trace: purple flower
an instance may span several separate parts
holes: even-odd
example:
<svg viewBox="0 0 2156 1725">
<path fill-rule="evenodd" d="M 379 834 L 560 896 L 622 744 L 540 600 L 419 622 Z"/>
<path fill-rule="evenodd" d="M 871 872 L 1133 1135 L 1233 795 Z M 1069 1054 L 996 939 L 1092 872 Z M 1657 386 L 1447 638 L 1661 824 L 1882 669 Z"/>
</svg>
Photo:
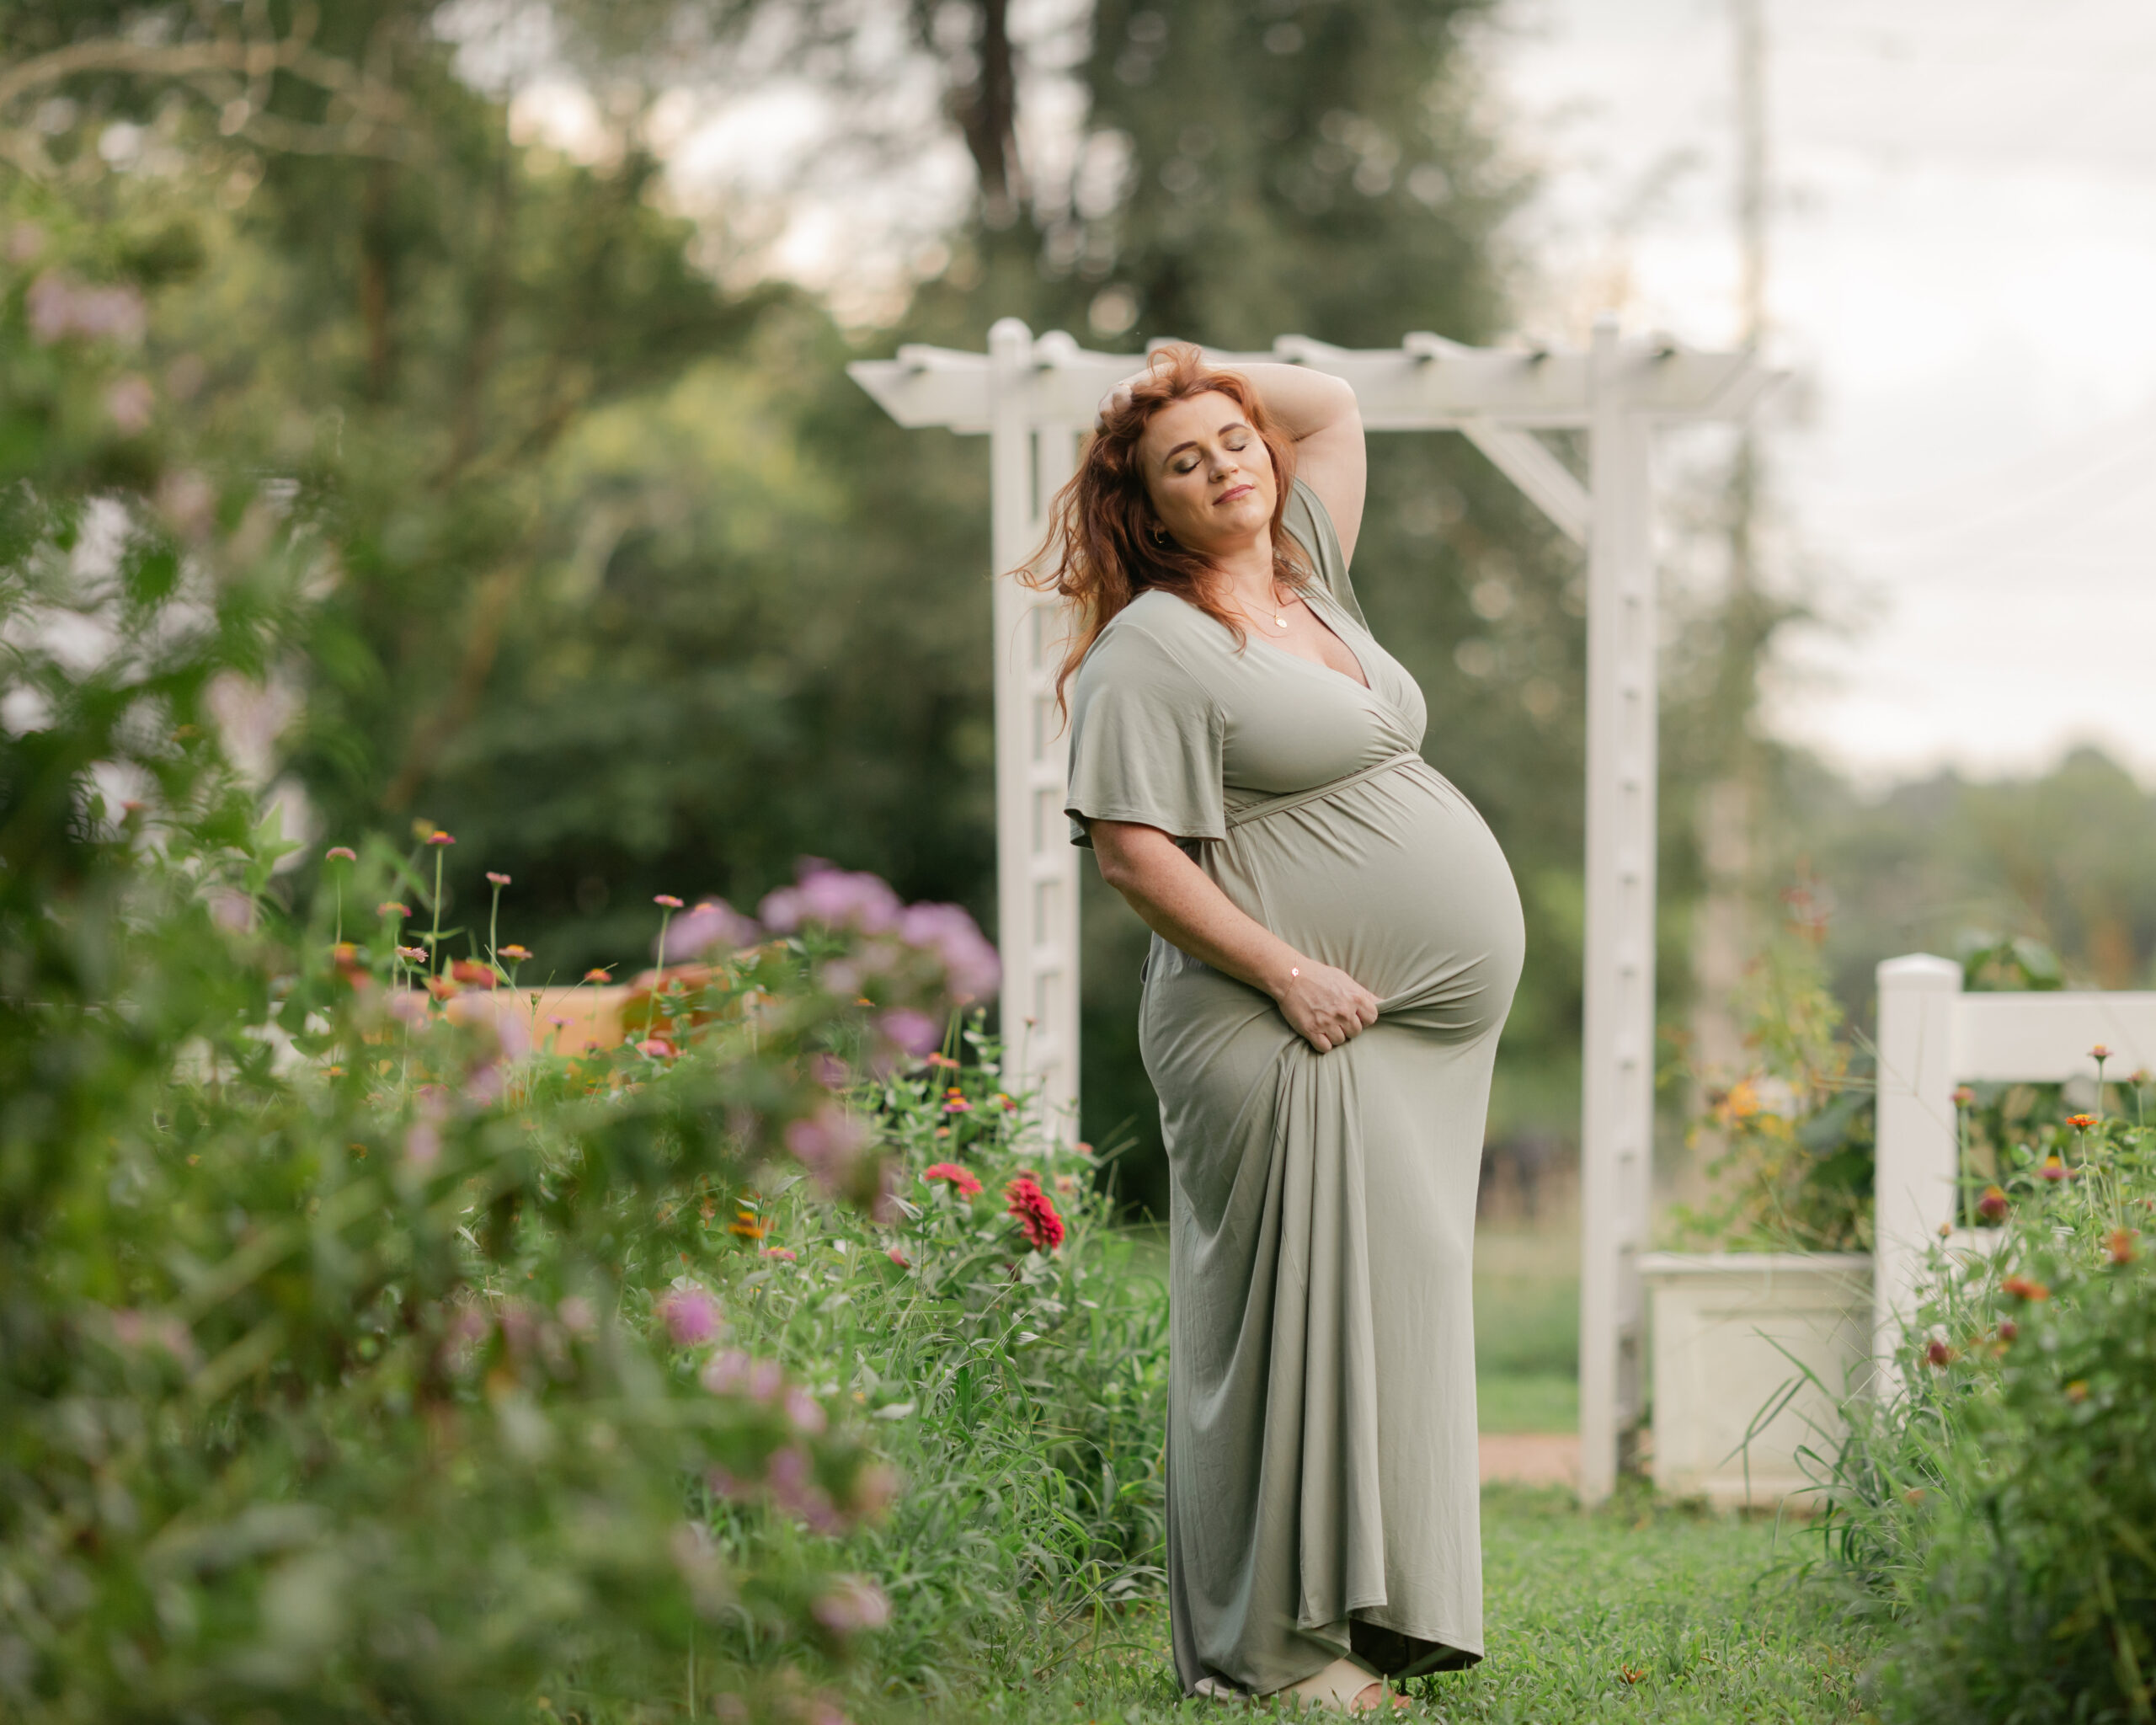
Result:
<svg viewBox="0 0 2156 1725">
<path fill-rule="evenodd" d="M 718 1334 L 720 1316 L 718 1302 L 702 1288 L 670 1290 L 656 1305 L 655 1311 L 665 1322 L 671 1340 L 676 1347 L 698 1346 L 712 1339 Z"/>
<path fill-rule="evenodd" d="M 867 1141 L 869 1130 L 862 1121 L 834 1105 L 827 1104 L 814 1114 L 793 1120 L 787 1126 L 784 1135 L 787 1147 L 827 1190 L 835 1190 Z"/>
<path fill-rule="evenodd" d="M 661 942 L 654 941 L 654 959 L 662 964 L 682 963 L 718 947 L 738 948 L 753 944 L 763 932 L 755 921 L 738 912 L 723 900 L 706 900 L 670 922 Z"/>
<path fill-rule="evenodd" d="M 759 909 L 764 923 L 782 932 L 789 932 L 807 921 L 851 929 L 867 934 L 881 933 L 896 925 L 902 911 L 901 902 L 889 884 L 873 874 L 840 870 L 819 858 L 804 858 L 800 865 L 800 878 L 796 886 L 780 889 L 767 896 Z"/>
<path fill-rule="evenodd" d="M 908 944 L 934 953 L 942 963 L 951 994 L 961 1002 L 987 998 L 1000 986 L 1001 964 L 995 949 L 983 936 L 969 915 L 959 905 L 925 902 L 906 907 L 898 923 L 899 936 Z"/>
<path fill-rule="evenodd" d="M 878 1028 L 887 1039 L 910 1055 L 919 1057 L 936 1048 L 942 1041 L 942 1027 L 927 1014 L 909 1008 L 900 1008 L 883 1014 L 878 1021 Z"/>
</svg>

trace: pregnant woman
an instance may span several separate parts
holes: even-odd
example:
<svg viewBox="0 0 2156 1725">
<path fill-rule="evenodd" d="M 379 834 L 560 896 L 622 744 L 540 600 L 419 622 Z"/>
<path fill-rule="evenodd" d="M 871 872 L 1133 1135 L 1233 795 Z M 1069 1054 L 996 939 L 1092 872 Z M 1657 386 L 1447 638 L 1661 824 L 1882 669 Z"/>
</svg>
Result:
<svg viewBox="0 0 2156 1725">
<path fill-rule="evenodd" d="M 1351 1712 L 1383 1707 L 1390 1678 L 1473 1664 L 1483 1653 L 1470 1274 L 1477 1176 L 1495 1049 L 1523 962 L 1522 911 L 1502 852 L 1471 804 L 1420 756 L 1427 713 L 1418 686 L 1367 630 L 1348 577 L 1365 490 L 1363 430 L 1349 387 L 1287 365 L 1209 371 L 1194 349 L 1168 349 L 1111 395 L 1032 578 L 1065 598 L 1073 635 L 1062 678 L 1072 726 L 1067 812 L 1107 879 L 1154 931 L 1140 1003 L 1142 1055 L 1159 1097 L 1172 1177 L 1167 1559 L 1176 1667 L 1187 1692 L 1223 1696 L 1289 1693 Z"/>
</svg>

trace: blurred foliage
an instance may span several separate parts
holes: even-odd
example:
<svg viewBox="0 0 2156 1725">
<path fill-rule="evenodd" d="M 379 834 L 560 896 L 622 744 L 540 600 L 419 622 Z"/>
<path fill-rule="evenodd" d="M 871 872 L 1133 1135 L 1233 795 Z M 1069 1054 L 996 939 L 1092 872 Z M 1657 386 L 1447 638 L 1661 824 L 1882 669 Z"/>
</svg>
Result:
<svg viewBox="0 0 2156 1725">
<path fill-rule="evenodd" d="M 1970 1207 L 1990 1231 L 1984 1252 L 1940 1247 L 1897 1359 L 1907 1391 L 1855 1407 L 1849 1439 L 1831 1467 L 1828 1513 L 1819 1525 L 1827 1558 L 1862 1588 L 1861 1602 L 1889 1636 L 1869 1680 L 1881 1716 L 1893 1722 L 2147 1720 L 2156 1707 L 2156 1472 L 2149 1412 L 2156 1385 L 2156 1268 L 2147 1243 L 2156 1200 L 2156 1133 L 2145 1124 L 2146 1085 L 2112 1092 L 2130 1118 L 2097 1109 L 2041 1127 L 2010 1151 L 1995 1180 L 1971 1177 Z"/>
<path fill-rule="evenodd" d="M 1690 1143 L 1712 1152 L 1705 1171 L 1713 1191 L 1700 1207 L 1676 1206 L 1670 1220 L 1680 1241 L 1715 1249 L 1769 1252 L 1865 1252 L 1871 1247 L 1876 1086 L 1873 1059 L 1843 1036 L 1844 1011 L 1830 991 L 1817 943 L 1823 927 L 1814 919 L 1809 893 L 1790 895 L 1791 917 L 1778 937 L 1748 968 L 1737 1007 L 1752 1067 L 1732 1081 L 1705 1087 L 1705 1114 L 1693 1124 Z"/>
<path fill-rule="evenodd" d="M 1870 1021 L 1875 964 L 1894 954 L 1927 950 L 1963 961 L 1972 987 L 2144 989 L 2156 984 L 2156 880 L 2146 862 L 2156 847 L 2156 797 L 2102 752 L 2084 747 L 2045 772 L 1980 781 L 1946 772 L 1865 798 L 1814 766 L 1795 773 L 1784 801 L 1780 851 L 1802 862 L 1831 914 L 1824 949 L 1836 991 L 1860 1023 Z"/>
</svg>

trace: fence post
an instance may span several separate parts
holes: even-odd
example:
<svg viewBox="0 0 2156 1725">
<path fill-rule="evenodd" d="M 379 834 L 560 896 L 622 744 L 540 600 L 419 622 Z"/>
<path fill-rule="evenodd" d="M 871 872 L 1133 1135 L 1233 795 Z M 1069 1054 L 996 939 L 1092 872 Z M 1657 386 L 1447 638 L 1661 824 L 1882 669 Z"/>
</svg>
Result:
<svg viewBox="0 0 2156 1725">
<path fill-rule="evenodd" d="M 1876 967 L 1879 1001 L 1875 1209 L 1874 1362 L 1876 1393 L 1891 1397 L 1898 1386 L 1895 1354 L 1927 1254 L 1957 1214 L 1958 1123 L 1955 1103 L 1955 1014 L 1963 984 L 1961 966 L 1945 959 L 1918 953 L 1884 961 Z"/>
</svg>

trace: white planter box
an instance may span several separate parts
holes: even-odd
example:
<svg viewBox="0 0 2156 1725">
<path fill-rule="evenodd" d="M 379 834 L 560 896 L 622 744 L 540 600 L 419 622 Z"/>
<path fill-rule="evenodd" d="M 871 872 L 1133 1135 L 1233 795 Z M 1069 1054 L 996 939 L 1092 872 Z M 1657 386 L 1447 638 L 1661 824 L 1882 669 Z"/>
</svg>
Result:
<svg viewBox="0 0 2156 1725">
<path fill-rule="evenodd" d="M 1718 1507 L 1769 1507 L 1817 1483 L 1817 1468 L 1807 1474 L 1796 1458 L 1801 1447 L 1831 1459 L 1844 1432 L 1838 1403 L 1869 1375 L 1874 1291 L 1872 1259 L 1866 1254 L 1657 1254 L 1641 1261 L 1652 1321 L 1652 1476 L 1658 1489 L 1672 1496 L 1705 1498 Z M 1771 1420 L 1761 1418 L 1801 1375 L 1798 1361 L 1819 1381 L 1804 1384 Z"/>
</svg>

